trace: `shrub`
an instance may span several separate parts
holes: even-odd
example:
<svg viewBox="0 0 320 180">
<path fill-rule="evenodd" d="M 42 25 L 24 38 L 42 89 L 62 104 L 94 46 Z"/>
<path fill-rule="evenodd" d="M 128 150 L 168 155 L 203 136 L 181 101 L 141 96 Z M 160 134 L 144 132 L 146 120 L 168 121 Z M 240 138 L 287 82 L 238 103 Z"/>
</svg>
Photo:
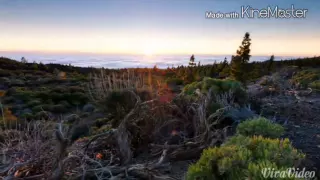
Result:
<svg viewBox="0 0 320 180">
<path fill-rule="evenodd" d="M 320 80 L 316 80 L 318 81 L 315 81 L 311 83 L 310 84 L 309 86 L 314 89 L 319 90 L 320 90 Z"/>
<path fill-rule="evenodd" d="M 66 108 L 71 108 L 72 107 L 69 102 L 62 100 L 64 101 L 61 101 L 58 103 L 62 105 Z"/>
<path fill-rule="evenodd" d="M 265 118 L 259 117 L 261 118 L 250 119 L 243 122 L 238 125 L 237 129 L 237 133 L 246 136 L 251 136 L 260 135 L 264 137 L 275 138 L 279 138 L 284 133 L 284 129 L 281 125 L 274 123 L 273 123 L 269 120 Z"/>
<path fill-rule="evenodd" d="M 50 119 L 51 115 L 52 116 L 50 112 L 46 111 L 41 111 L 37 113 L 32 117 L 38 120 L 39 120 L 46 119 L 44 120 Z"/>
<path fill-rule="evenodd" d="M 59 86 L 54 88 L 50 91 L 53 93 L 66 93 L 68 91 L 67 87 L 63 86 Z"/>
<path fill-rule="evenodd" d="M 294 75 L 293 80 L 296 83 L 302 86 L 302 87 L 306 87 L 311 83 L 317 80 L 320 80 L 320 71 L 317 69 L 307 69 L 309 70 L 305 70 L 301 71 Z"/>
<path fill-rule="evenodd" d="M 61 104 L 57 104 L 57 105 L 50 106 L 49 108 L 50 112 L 60 114 L 67 113 L 68 112 L 68 108 Z"/>
<path fill-rule="evenodd" d="M 128 91 L 113 91 L 103 100 L 102 104 L 101 104 L 104 109 L 109 113 L 120 118 L 124 116 L 127 113 L 134 107 L 135 103 L 135 99 L 132 94 Z"/>
<path fill-rule="evenodd" d="M 79 92 L 75 92 L 77 93 L 68 93 L 62 94 L 61 99 L 58 100 L 65 100 L 69 102 L 70 104 L 75 105 L 82 105 L 86 104 L 89 99 L 87 95 L 83 93 Z"/>
<path fill-rule="evenodd" d="M 41 104 L 43 105 L 38 105 L 33 107 L 32 110 L 32 112 L 37 113 L 37 112 L 46 111 L 50 111 L 52 106 L 48 104 Z"/>
<path fill-rule="evenodd" d="M 13 74 L 10 70 L 0 69 L 0 77 L 9 77 L 13 75 Z"/>
<path fill-rule="evenodd" d="M 11 82 L 11 84 L 9 85 L 14 86 L 24 86 L 25 84 L 25 82 L 23 80 L 19 79 L 12 79 Z"/>
<path fill-rule="evenodd" d="M 69 90 L 70 93 L 80 92 L 85 93 L 86 92 L 84 88 L 79 86 L 70 86 L 68 90 Z"/>
<path fill-rule="evenodd" d="M 101 128 L 102 126 L 107 124 L 109 121 L 109 119 L 107 118 L 100 118 L 96 120 L 95 121 L 95 125 L 97 128 Z"/>
<path fill-rule="evenodd" d="M 235 180 L 250 179 L 263 179 L 261 172 L 263 168 L 270 167 L 276 170 L 281 170 L 293 167 L 306 156 L 293 148 L 288 138 L 283 140 L 264 138 L 261 136 L 247 137 L 239 135 L 232 138 L 225 144 L 220 147 L 211 148 L 204 150 L 199 161 L 189 167 L 187 175 L 187 180 L 202 179 L 214 180 L 217 179 Z"/>
<path fill-rule="evenodd" d="M 34 117 L 32 113 L 25 113 L 21 115 L 21 118 L 25 119 L 30 120 L 34 119 Z"/>
<path fill-rule="evenodd" d="M 183 85 L 183 83 L 184 83 L 182 79 L 178 78 L 170 78 L 166 80 L 166 83 L 169 85 Z"/>
<path fill-rule="evenodd" d="M 239 104 L 243 104 L 246 102 L 247 98 L 247 94 L 245 90 L 242 86 L 240 82 L 232 80 L 227 80 L 229 79 L 224 80 L 211 78 L 204 78 L 202 81 L 198 82 L 194 82 L 185 86 L 183 90 L 183 93 L 187 95 L 192 95 L 195 93 L 196 89 L 201 89 L 199 90 L 203 93 L 208 93 L 210 89 L 215 96 L 221 95 L 226 93 L 233 92 L 235 97 L 235 102 L 238 102 Z"/>
<path fill-rule="evenodd" d="M 41 101 L 37 100 L 33 100 L 28 102 L 27 101 L 26 106 L 31 107 L 33 107 L 41 104 Z"/>
<path fill-rule="evenodd" d="M 6 96 L 4 97 L 3 98 L 3 103 L 6 104 L 10 104 L 15 102 L 15 101 L 14 97 L 10 96 Z"/>
<path fill-rule="evenodd" d="M 90 131 L 90 129 L 88 125 L 84 124 L 78 124 L 80 125 L 76 125 L 75 128 L 74 126 L 72 130 L 71 141 L 74 141 L 82 137 L 87 136 L 89 135 Z"/>
<path fill-rule="evenodd" d="M 30 91 L 18 91 L 20 92 L 16 92 L 13 96 L 17 99 L 21 100 L 25 102 L 32 101 L 34 98 L 34 93 Z"/>
<path fill-rule="evenodd" d="M 11 96 L 16 93 L 16 89 L 12 87 L 8 89 L 6 93 L 6 96 Z"/>
</svg>

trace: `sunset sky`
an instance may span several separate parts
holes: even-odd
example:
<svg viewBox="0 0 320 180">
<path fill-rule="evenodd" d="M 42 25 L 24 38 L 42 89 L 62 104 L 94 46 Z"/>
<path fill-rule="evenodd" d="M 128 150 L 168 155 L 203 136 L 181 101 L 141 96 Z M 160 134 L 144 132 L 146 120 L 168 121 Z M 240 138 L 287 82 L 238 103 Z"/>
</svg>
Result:
<svg viewBox="0 0 320 180">
<path fill-rule="evenodd" d="M 245 32 L 250 32 L 252 40 L 252 55 L 302 55 L 309 56 L 320 55 L 320 0 L 288 0 L 284 1 L 274 0 L 259 2 L 255 0 L 164 0 L 64 0 L 0 0 L 0 51 L 20 51 L 53 52 L 57 53 L 66 52 L 78 53 L 82 52 L 116 54 L 218 54 L 234 54 L 240 43 Z M 222 12 L 241 11 L 241 6 L 249 5 L 255 8 L 265 8 L 269 5 L 284 8 L 291 8 L 292 3 L 297 8 L 304 8 L 308 10 L 306 19 L 205 19 L 205 11 Z"/>
</svg>

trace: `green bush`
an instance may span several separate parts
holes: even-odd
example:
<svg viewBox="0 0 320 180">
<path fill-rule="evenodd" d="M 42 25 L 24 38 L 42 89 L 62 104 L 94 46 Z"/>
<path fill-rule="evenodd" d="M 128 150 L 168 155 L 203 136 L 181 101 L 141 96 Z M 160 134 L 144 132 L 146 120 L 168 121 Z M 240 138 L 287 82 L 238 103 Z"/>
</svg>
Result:
<svg viewBox="0 0 320 180">
<path fill-rule="evenodd" d="M 52 107 L 51 105 L 47 104 L 44 104 L 35 106 L 31 109 L 33 111 L 31 112 L 37 113 L 43 111 L 50 111 Z"/>
<path fill-rule="evenodd" d="M 41 99 L 41 101 L 46 102 L 47 102 L 51 99 L 53 103 L 56 104 L 62 101 L 68 102 L 69 105 L 82 105 L 86 104 L 89 99 L 87 95 L 85 93 L 79 92 L 71 93 L 69 92 L 61 93 L 55 92 L 59 90 L 55 89 L 57 90 L 53 91 L 47 92 L 49 91 L 40 92 L 36 93 L 35 97 Z M 59 89 L 62 90 L 64 89 Z"/>
<path fill-rule="evenodd" d="M 31 113 L 25 113 L 21 115 L 21 118 L 25 119 L 30 120 L 34 119 L 34 115 Z"/>
<path fill-rule="evenodd" d="M 166 80 L 166 83 L 169 85 L 183 85 L 183 83 L 184 83 L 182 79 L 178 78 L 170 78 Z"/>
<path fill-rule="evenodd" d="M 309 70 L 304 70 L 299 72 L 293 76 L 293 82 L 300 84 L 302 87 L 306 87 L 311 83 L 315 81 L 320 80 L 320 70 L 316 69 L 307 69 Z"/>
<path fill-rule="evenodd" d="M 39 120 L 46 119 L 50 119 L 51 113 L 47 111 L 39 111 L 41 112 L 37 112 L 33 117 L 34 119 Z"/>
<path fill-rule="evenodd" d="M 18 91 L 20 92 L 16 92 L 13 96 L 14 97 L 17 99 L 21 100 L 25 102 L 28 102 L 33 100 L 34 98 L 34 93 L 30 91 Z"/>
<path fill-rule="evenodd" d="M 61 96 L 62 99 L 58 99 L 61 101 L 64 100 L 68 102 L 73 105 L 83 105 L 87 103 L 89 99 L 87 95 L 85 93 L 77 92 L 75 93 L 66 93 Z"/>
<path fill-rule="evenodd" d="M 316 80 L 318 81 L 315 81 L 311 83 L 310 84 L 309 86 L 314 89 L 319 90 L 320 90 L 320 80 Z"/>
<path fill-rule="evenodd" d="M 259 117 L 261 118 L 250 119 L 243 122 L 238 125 L 237 129 L 237 133 L 246 136 L 256 136 L 260 135 L 264 137 L 275 138 L 279 138 L 284 133 L 284 129 L 281 125 L 274 123 L 273 123 L 269 120 L 265 118 Z"/>
<path fill-rule="evenodd" d="M 132 92 L 124 91 L 113 91 L 103 100 L 102 101 L 100 105 L 105 111 L 111 114 L 111 116 L 115 118 L 115 121 L 117 121 L 125 116 L 134 106 L 136 101 L 134 97 L 131 93 Z"/>
<path fill-rule="evenodd" d="M 66 101 L 60 101 L 59 104 L 60 104 L 67 108 L 71 108 L 72 107 L 70 103 Z"/>
<path fill-rule="evenodd" d="M 25 84 L 25 82 L 23 80 L 19 79 L 11 79 L 11 84 L 10 82 L 11 86 L 24 86 Z"/>
<path fill-rule="evenodd" d="M 276 170 L 282 170 L 294 167 L 306 156 L 293 148 L 288 138 L 283 140 L 264 138 L 261 136 L 247 137 L 239 135 L 232 138 L 226 143 L 220 147 L 211 148 L 204 150 L 199 161 L 189 167 L 187 174 L 187 179 L 190 180 L 200 179 L 215 180 L 221 179 L 232 180 L 254 179 L 255 180 L 264 179 L 261 172 L 263 168 L 273 168 Z"/>
<path fill-rule="evenodd" d="M 1 82 L 6 85 L 10 85 L 11 83 L 10 79 L 6 77 L 0 77 L 0 82 Z M 0 76 L 1 76 L 1 75 L 0 74 Z"/>
<path fill-rule="evenodd" d="M 49 110 L 51 110 L 49 111 L 53 113 L 60 114 L 67 113 L 68 112 L 68 108 L 61 104 L 57 104 L 57 105 L 50 106 Z"/>
<path fill-rule="evenodd" d="M 33 107 L 41 104 L 41 101 L 36 99 L 34 100 L 32 100 L 26 103 L 26 106 L 31 107 Z"/>
<path fill-rule="evenodd" d="M 15 102 L 15 98 L 11 96 L 7 96 L 3 97 L 3 100 L 2 100 L 4 104 L 10 104 Z"/>
<path fill-rule="evenodd" d="M 196 89 L 201 89 L 199 90 L 203 93 L 208 93 L 211 88 L 213 95 L 219 95 L 230 92 L 231 90 L 234 94 L 235 98 L 235 102 L 242 104 L 246 102 L 247 98 L 247 94 L 245 90 L 242 86 L 240 82 L 232 80 L 226 79 L 225 80 L 210 78 L 204 78 L 202 81 L 198 82 L 194 82 L 185 86 L 183 90 L 183 93 L 187 95 L 192 95 L 195 93 Z"/>
</svg>

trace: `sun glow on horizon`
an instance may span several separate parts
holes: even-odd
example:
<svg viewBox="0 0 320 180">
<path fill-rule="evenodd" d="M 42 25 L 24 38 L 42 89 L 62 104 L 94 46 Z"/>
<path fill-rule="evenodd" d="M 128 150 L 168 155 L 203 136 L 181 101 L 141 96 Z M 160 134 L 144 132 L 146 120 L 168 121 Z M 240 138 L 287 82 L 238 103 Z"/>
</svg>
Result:
<svg viewBox="0 0 320 180">
<path fill-rule="evenodd" d="M 146 49 L 143 51 L 143 55 L 149 57 L 153 56 L 154 54 L 154 50 L 150 49 Z"/>
<path fill-rule="evenodd" d="M 0 51 L 13 51 L 31 52 L 74 53 L 72 52 L 99 54 L 118 54 L 143 55 L 149 59 L 154 56 L 159 55 L 173 55 L 202 54 L 219 55 L 234 54 L 242 40 L 242 35 L 241 33 L 234 35 L 217 37 L 213 36 L 208 38 L 198 37 L 194 37 L 188 38 L 184 36 L 178 37 L 174 35 L 160 36 L 163 34 L 136 34 L 136 36 L 131 38 L 120 34 L 113 34 L 105 35 L 102 39 L 100 36 L 89 34 L 84 34 L 81 36 L 75 33 L 71 34 L 64 34 L 64 36 L 56 37 L 50 34 L 45 36 L 42 34 L 38 34 L 38 36 L 29 36 L 26 34 L 22 34 L 18 36 L 0 36 L 4 43 L 0 43 Z M 296 37 L 288 39 L 284 37 L 277 39 L 277 44 L 274 43 L 274 39 L 267 39 L 251 32 L 252 40 L 252 48 L 251 55 L 267 55 L 274 54 L 279 56 L 284 55 L 312 56 L 319 55 L 317 48 L 320 44 L 317 38 L 311 38 L 307 37 L 303 39 L 308 41 L 308 46 L 300 46 L 301 39 Z"/>
</svg>

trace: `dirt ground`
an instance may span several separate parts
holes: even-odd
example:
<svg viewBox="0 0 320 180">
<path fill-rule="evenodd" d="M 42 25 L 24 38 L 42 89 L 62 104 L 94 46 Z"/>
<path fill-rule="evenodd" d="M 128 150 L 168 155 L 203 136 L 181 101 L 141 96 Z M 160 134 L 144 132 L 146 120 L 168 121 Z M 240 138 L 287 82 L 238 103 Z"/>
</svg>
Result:
<svg viewBox="0 0 320 180">
<path fill-rule="evenodd" d="M 256 113 L 266 117 L 273 121 L 281 124 L 285 127 L 286 131 L 283 137 L 289 138 L 292 143 L 294 147 L 306 154 L 307 160 L 300 165 L 300 167 L 306 167 L 307 169 L 316 171 L 317 176 L 319 180 L 320 174 L 320 106 L 320 92 L 314 92 L 309 95 L 303 97 L 299 100 L 294 94 L 269 94 L 265 96 L 260 96 L 253 101 L 255 101 L 254 106 Z M 249 87 L 252 92 L 262 88 L 258 88 L 258 85 L 254 85 Z"/>
</svg>

